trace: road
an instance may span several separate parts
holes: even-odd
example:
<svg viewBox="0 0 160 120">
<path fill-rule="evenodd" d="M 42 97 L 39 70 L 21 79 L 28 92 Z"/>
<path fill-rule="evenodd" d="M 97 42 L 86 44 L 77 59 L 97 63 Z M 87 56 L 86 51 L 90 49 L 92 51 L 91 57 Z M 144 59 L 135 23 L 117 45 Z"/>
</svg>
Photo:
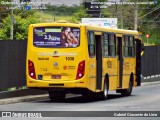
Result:
<svg viewBox="0 0 160 120">
<path fill-rule="evenodd" d="M 74 113 L 70 112 L 64 113 L 66 112 L 62 112 L 63 114 L 59 112 L 55 112 L 49 113 L 53 115 L 58 116 L 59 120 L 61 118 L 62 120 L 65 119 L 65 116 L 72 116 L 77 115 L 76 119 L 86 119 L 90 119 L 90 117 L 85 117 L 85 115 L 92 116 L 97 116 L 95 115 L 99 113 L 87 112 L 82 112 L 84 111 L 135 111 L 160 111 L 160 84 L 156 84 L 158 85 L 143 86 L 139 87 L 133 89 L 133 92 L 131 96 L 127 97 L 123 97 L 119 94 L 117 94 L 113 91 L 109 92 L 109 96 L 107 100 L 86 100 L 82 97 L 79 95 L 67 98 L 65 101 L 61 102 L 52 102 L 48 99 L 39 101 L 25 102 L 12 104 L 0 105 L 0 111 L 70 111 L 74 111 Z M 159 117 L 146 117 L 145 120 L 157 120 L 160 119 Z M 125 117 L 118 117 L 121 120 L 135 119 L 132 116 L 131 118 Z M 104 117 L 94 117 L 94 119 L 99 120 L 104 119 Z M 110 120 L 117 120 L 117 117 L 111 118 L 112 117 L 106 117 Z M 138 117 L 134 120 L 144 120 L 142 117 Z M 51 117 L 47 119 L 53 119 Z M 74 118 L 68 118 L 75 120 Z M 81 112 L 77 112 L 77 111 L 81 111 Z M 45 118 L 40 118 L 43 119 Z"/>
</svg>

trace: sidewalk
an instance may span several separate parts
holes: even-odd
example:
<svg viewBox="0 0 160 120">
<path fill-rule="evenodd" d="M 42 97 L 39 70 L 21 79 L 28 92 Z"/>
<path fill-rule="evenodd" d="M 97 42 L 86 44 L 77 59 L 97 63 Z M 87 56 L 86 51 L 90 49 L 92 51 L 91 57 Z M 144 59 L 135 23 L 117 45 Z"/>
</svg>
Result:
<svg viewBox="0 0 160 120">
<path fill-rule="evenodd" d="M 48 99 L 48 94 L 45 94 L 41 95 L 31 95 L 19 97 L 11 98 L 0 99 L 0 105 L 9 104 L 13 103 L 26 102 L 40 100 Z"/>
<path fill-rule="evenodd" d="M 0 105 L 9 104 L 23 102 L 35 101 L 40 100 L 49 99 L 48 94 L 45 94 L 41 95 L 31 95 L 19 97 L 12 98 L 0 99 Z M 160 84 L 160 81 L 155 81 L 157 82 L 143 82 L 142 85 L 143 86 L 155 85 Z"/>
<path fill-rule="evenodd" d="M 157 81 L 153 82 L 142 82 L 142 85 L 140 86 L 142 86 L 155 85 L 160 84 L 160 81 Z"/>
</svg>

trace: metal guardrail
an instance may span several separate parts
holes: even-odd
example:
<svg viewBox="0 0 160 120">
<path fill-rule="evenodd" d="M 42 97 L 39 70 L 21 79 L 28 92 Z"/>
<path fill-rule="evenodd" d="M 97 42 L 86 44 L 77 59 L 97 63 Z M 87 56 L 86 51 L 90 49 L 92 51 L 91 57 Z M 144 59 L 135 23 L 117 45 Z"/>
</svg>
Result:
<svg viewBox="0 0 160 120">
<path fill-rule="evenodd" d="M 144 53 L 142 57 L 142 61 L 141 64 L 142 62 L 141 66 L 142 70 L 141 73 L 142 71 L 142 76 L 145 78 L 150 78 L 154 77 L 158 75 L 159 77 L 160 71 L 160 45 L 156 45 L 158 46 L 145 46 L 144 51 Z"/>
<path fill-rule="evenodd" d="M 27 41 L 25 40 L 0 40 L 0 90 L 7 89 L 5 88 L 18 87 L 25 86 L 26 84 L 25 72 L 26 66 L 25 67 L 26 57 Z"/>
</svg>

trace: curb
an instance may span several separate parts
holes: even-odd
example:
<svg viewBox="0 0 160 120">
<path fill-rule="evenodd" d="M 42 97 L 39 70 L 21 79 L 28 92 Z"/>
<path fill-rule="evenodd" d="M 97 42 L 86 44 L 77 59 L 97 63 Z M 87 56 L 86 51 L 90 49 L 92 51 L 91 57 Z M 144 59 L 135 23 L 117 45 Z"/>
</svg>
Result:
<svg viewBox="0 0 160 120">
<path fill-rule="evenodd" d="M 19 97 L 11 98 L 1 99 L 0 101 L 0 105 L 9 104 L 23 102 L 35 101 L 40 100 L 48 99 L 48 97 L 49 99 L 48 94 L 43 94 L 45 95 L 32 95 Z"/>
<path fill-rule="evenodd" d="M 45 94 L 41 95 L 31 95 L 19 97 L 9 98 L 4 99 L 0 99 L 0 105 L 10 104 L 22 102 L 36 101 L 40 100 L 49 99 L 49 98 L 48 94 Z M 155 85 L 160 84 L 160 81 L 155 81 L 157 82 L 144 82 L 140 85 L 142 86 L 144 86 Z"/>
<path fill-rule="evenodd" d="M 144 86 L 155 85 L 160 84 L 160 81 L 157 81 L 153 82 L 142 82 L 142 84 L 140 85 Z"/>
</svg>

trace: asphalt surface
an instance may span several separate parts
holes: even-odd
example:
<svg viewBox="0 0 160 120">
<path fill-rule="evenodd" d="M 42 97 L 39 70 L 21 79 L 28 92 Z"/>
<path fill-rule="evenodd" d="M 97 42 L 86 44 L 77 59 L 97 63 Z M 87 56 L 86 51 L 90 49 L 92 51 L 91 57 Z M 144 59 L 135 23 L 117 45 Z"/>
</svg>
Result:
<svg viewBox="0 0 160 120">
<path fill-rule="evenodd" d="M 19 97 L 9 98 L 4 99 L 0 99 L 0 105 L 9 104 L 17 103 L 22 102 L 36 101 L 41 100 L 48 99 L 48 97 L 49 99 L 48 94 L 45 94 L 41 95 L 31 95 Z M 157 82 L 146 82 L 142 83 L 142 87 L 143 86 L 155 85 L 160 84 L 160 81 L 155 81 Z"/>
<path fill-rule="evenodd" d="M 52 102 L 48 99 L 48 95 L 47 94 L 43 95 L 29 96 L 15 98 L 2 100 L 0 101 L 5 104 L 1 104 L 0 107 L 0 111 L 25 112 L 25 111 L 34 112 L 39 112 L 41 113 L 43 117 L 41 118 L 21 118 L 14 116 L 14 118 L 3 118 L 3 120 L 8 119 L 13 119 L 17 120 L 21 119 L 25 120 L 26 119 L 32 120 L 31 119 L 52 119 L 58 120 L 56 119 L 62 120 L 66 119 L 75 120 L 88 120 L 92 119 L 101 120 L 160 120 L 160 117 L 155 117 L 151 116 L 147 117 L 139 117 L 141 116 L 133 117 L 126 116 L 124 117 L 117 116 L 111 117 L 107 117 L 111 115 L 107 112 L 109 112 L 113 111 L 112 116 L 116 113 L 122 112 L 126 113 L 131 112 L 138 112 L 138 113 L 146 111 L 147 114 L 151 113 L 160 115 L 160 102 L 159 104 L 160 96 L 160 82 L 149 82 L 147 83 L 143 83 L 141 87 L 137 87 L 133 89 L 133 93 L 131 96 L 127 97 L 122 97 L 121 95 L 117 94 L 112 91 L 109 92 L 109 96 L 107 100 L 86 100 L 82 97 L 78 95 L 76 96 L 72 95 L 68 96 L 66 100 L 61 102 Z M 0 120 L 1 118 L 1 112 L 0 114 Z M 13 104 L 8 104 L 11 103 Z M 48 116 L 50 117 L 45 117 Z"/>
</svg>

